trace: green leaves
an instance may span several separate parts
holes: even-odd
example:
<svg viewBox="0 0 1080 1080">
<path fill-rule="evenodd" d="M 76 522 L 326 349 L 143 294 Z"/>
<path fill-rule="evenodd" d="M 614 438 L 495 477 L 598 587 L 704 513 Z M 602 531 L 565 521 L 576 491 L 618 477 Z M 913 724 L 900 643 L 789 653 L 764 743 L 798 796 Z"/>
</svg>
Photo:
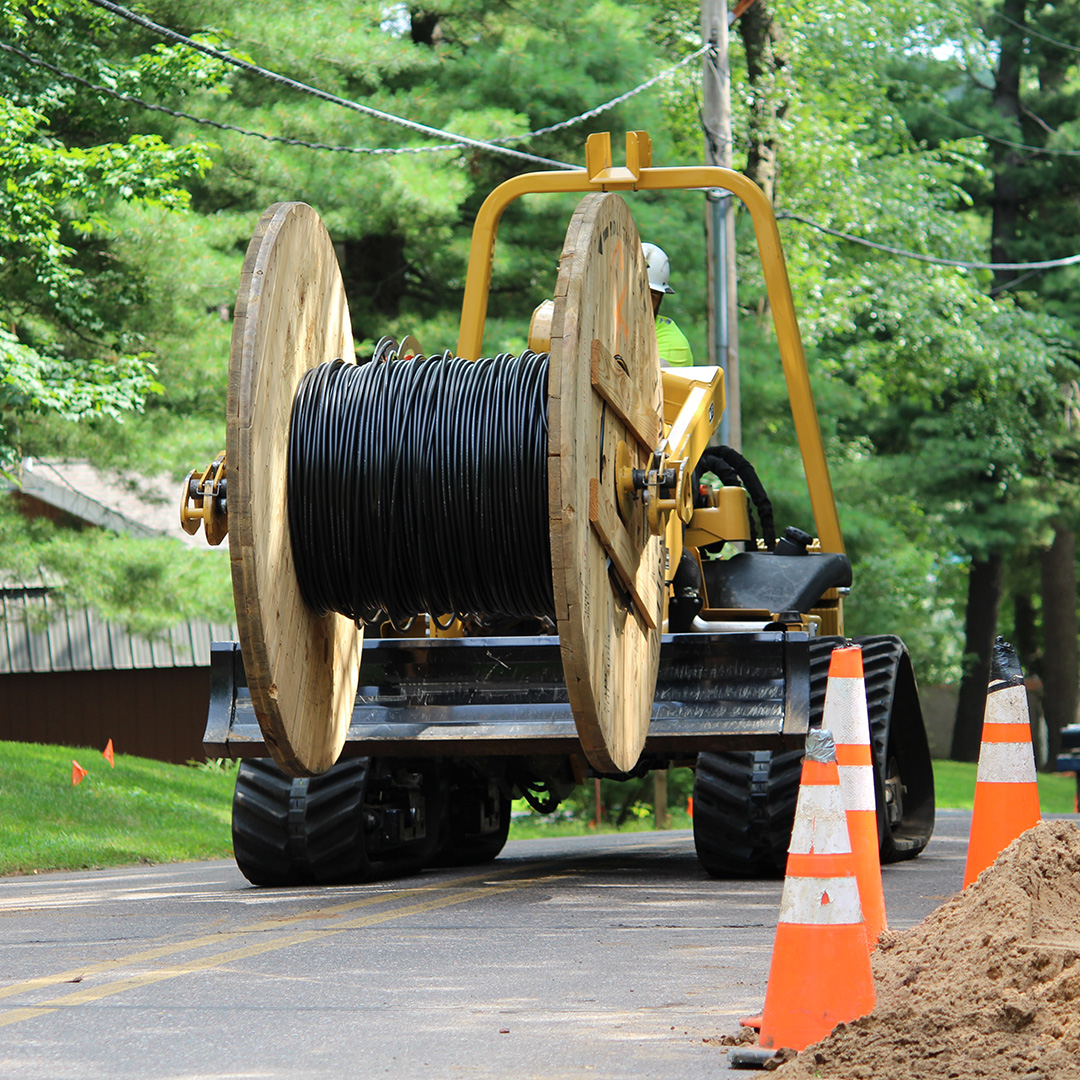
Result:
<svg viewBox="0 0 1080 1080">
<path fill-rule="evenodd" d="M 46 356 L 20 342 L 16 336 L 0 328 L 0 469 L 11 469 L 16 463 L 18 419 L 32 413 L 53 412 L 62 420 L 79 421 L 92 416 L 107 416 L 119 420 L 128 412 L 140 408 L 148 395 L 162 392 L 148 355 L 121 356 L 109 361 L 99 359 L 83 360 Z"/>
<path fill-rule="evenodd" d="M 94 129 L 80 124 L 77 132 L 65 130 L 69 117 L 57 121 L 41 105 L 50 101 L 61 114 L 70 95 L 67 86 L 54 93 L 38 91 L 36 107 L 0 95 L 0 328 L 0 460 L 9 464 L 19 456 L 20 418 L 49 412 L 69 422 L 102 415 L 115 418 L 140 407 L 148 394 L 161 391 L 148 351 L 130 348 L 142 273 L 121 261 L 112 249 L 115 233 L 110 217 L 117 204 L 128 203 L 171 212 L 186 210 L 191 198 L 185 185 L 202 176 L 211 164 L 206 147 L 196 143 L 174 146 L 155 133 L 137 134 L 123 140 L 94 141 Z M 9 5 L 0 14 L 12 27 L 26 31 L 43 13 L 32 8 L 27 19 Z M 56 28 L 65 24 L 64 8 L 52 8 L 48 16 Z M 82 42 L 78 59 L 83 60 L 89 42 Z"/>
</svg>

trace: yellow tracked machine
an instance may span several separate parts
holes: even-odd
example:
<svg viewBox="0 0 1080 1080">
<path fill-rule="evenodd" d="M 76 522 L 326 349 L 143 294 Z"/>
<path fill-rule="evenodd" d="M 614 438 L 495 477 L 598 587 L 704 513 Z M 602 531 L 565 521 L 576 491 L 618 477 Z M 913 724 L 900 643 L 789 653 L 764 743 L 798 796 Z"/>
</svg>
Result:
<svg viewBox="0 0 1080 1080">
<path fill-rule="evenodd" d="M 414 339 L 381 341 L 371 357 L 357 359 L 334 245 L 315 211 L 303 203 L 278 203 L 264 213 L 244 261 L 232 336 L 225 455 L 184 485 L 181 522 L 215 544 L 229 534 L 239 642 L 214 645 L 207 752 L 242 758 L 232 812 L 236 862 L 255 884 L 337 882 L 495 858 L 505 842 L 514 797 L 548 813 L 578 785 L 599 777 L 628 780 L 677 763 L 695 765 L 694 836 L 701 865 L 714 876 L 775 873 L 784 866 L 804 737 L 821 719 L 830 648 L 843 640 L 842 599 L 851 581 L 775 219 L 761 191 L 741 174 L 715 167 L 653 168 L 648 136 L 629 133 L 625 166 L 613 167 L 608 134 L 589 136 L 586 170 L 527 174 L 502 183 L 485 201 L 475 222 L 457 350 L 426 354 Z M 818 536 L 790 527 L 777 542 L 768 498 L 745 458 L 710 444 L 724 408 L 724 381 L 718 367 L 660 368 L 642 246 L 624 194 L 701 187 L 726 189 L 742 200 L 753 219 Z M 875 758 L 882 857 L 890 861 L 919 854 L 934 827 L 933 781 L 916 684 L 903 642 L 883 636 L 862 639 Z M 504 207 L 523 194 L 585 192 L 568 228 L 551 299 L 532 313 L 527 350 L 518 356 L 483 351 L 483 337 L 497 228 Z M 699 484 L 706 470 L 724 481 L 718 491 Z"/>
</svg>

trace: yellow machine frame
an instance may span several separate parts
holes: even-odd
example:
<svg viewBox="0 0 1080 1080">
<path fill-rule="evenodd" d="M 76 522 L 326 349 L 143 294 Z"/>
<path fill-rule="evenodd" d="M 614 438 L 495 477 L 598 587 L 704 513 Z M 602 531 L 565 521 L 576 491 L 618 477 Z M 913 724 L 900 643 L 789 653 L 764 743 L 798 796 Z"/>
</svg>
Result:
<svg viewBox="0 0 1080 1080">
<path fill-rule="evenodd" d="M 481 355 L 497 230 L 503 212 L 510 203 L 525 194 L 601 191 L 675 190 L 723 188 L 740 198 L 750 213 L 755 230 L 795 426 L 821 550 L 843 553 L 844 545 L 777 224 L 771 205 L 760 188 L 741 173 L 715 166 L 652 167 L 651 140 L 645 131 L 626 133 L 626 167 L 613 167 L 610 133 L 593 133 L 586 141 L 586 170 L 521 174 L 501 184 L 485 199 L 474 223 L 457 350 L 459 357 L 476 360 Z M 717 421 L 723 405 L 722 379 L 713 381 L 720 391 L 704 392 L 705 383 L 688 368 L 685 375 L 664 369 L 665 420 L 680 446 L 668 445 L 670 459 L 686 458 L 693 467 Z M 705 521 L 728 512 L 722 505 L 711 514 L 696 511 L 691 526 L 706 543 L 714 533 Z M 685 407 L 691 411 L 685 419 L 677 414 Z"/>
<path fill-rule="evenodd" d="M 507 205 L 526 194 L 614 191 L 680 190 L 722 188 L 738 196 L 751 213 L 818 536 L 817 550 L 844 553 L 843 539 L 776 220 L 770 203 L 757 185 L 738 172 L 714 166 L 652 167 L 651 138 L 642 130 L 626 134 L 626 166 L 613 167 L 610 133 L 594 133 L 586 139 L 586 169 L 522 174 L 499 185 L 483 202 L 474 224 L 456 355 L 473 360 L 481 356 L 498 226 Z M 650 525 L 655 533 L 665 532 L 670 570 L 677 565 L 684 547 L 698 548 L 719 540 L 745 540 L 750 537 L 745 492 L 740 488 L 724 488 L 707 507 L 693 507 L 691 475 L 717 426 L 725 404 L 723 373 L 716 367 L 663 368 L 664 433 L 648 475 L 648 485 L 656 490 L 650 502 Z M 181 522 L 188 533 L 204 525 L 208 543 L 220 543 L 229 529 L 223 501 L 225 464 L 222 454 L 202 475 L 194 471 L 185 483 L 181 504 Z M 831 589 L 818 613 L 824 632 L 843 632 L 838 595 Z M 634 497 L 630 468 L 620 470 L 619 488 L 627 498 Z M 601 377 L 600 393 L 609 395 L 618 390 Z M 456 636 L 461 630 L 457 625 L 433 634 Z M 551 306 L 549 301 L 534 313 L 534 327 L 543 309 Z"/>
</svg>

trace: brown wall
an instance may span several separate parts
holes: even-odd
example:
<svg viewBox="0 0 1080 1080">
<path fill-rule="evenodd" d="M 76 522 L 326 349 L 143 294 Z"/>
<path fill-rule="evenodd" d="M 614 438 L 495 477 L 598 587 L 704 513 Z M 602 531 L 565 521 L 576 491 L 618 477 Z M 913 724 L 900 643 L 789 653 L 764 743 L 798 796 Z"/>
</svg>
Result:
<svg viewBox="0 0 1080 1080">
<path fill-rule="evenodd" d="M 204 759 L 202 745 L 209 700 L 209 667 L 66 672 L 0 675 L 0 740 L 5 740 L 103 748 L 111 737 L 116 753 L 126 753 L 177 763 Z"/>
</svg>

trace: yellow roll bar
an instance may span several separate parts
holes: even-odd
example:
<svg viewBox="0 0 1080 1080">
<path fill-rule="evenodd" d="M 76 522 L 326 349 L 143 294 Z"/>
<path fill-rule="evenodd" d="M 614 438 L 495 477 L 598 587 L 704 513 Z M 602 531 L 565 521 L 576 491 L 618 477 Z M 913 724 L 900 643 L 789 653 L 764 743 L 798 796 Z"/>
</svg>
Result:
<svg viewBox="0 0 1080 1080">
<path fill-rule="evenodd" d="M 474 223 L 457 350 L 459 356 L 475 360 L 481 355 L 497 228 L 503 212 L 510 203 L 525 194 L 612 191 L 678 190 L 723 188 L 740 198 L 750 213 L 753 222 L 814 517 L 823 551 L 844 552 L 844 545 L 778 229 L 772 206 L 758 186 L 740 173 L 716 166 L 651 167 L 651 142 L 646 132 L 627 132 L 627 166 L 612 167 L 610 135 L 606 132 L 589 135 L 586 145 L 586 169 L 522 174 L 501 184 L 485 199 Z"/>
</svg>

